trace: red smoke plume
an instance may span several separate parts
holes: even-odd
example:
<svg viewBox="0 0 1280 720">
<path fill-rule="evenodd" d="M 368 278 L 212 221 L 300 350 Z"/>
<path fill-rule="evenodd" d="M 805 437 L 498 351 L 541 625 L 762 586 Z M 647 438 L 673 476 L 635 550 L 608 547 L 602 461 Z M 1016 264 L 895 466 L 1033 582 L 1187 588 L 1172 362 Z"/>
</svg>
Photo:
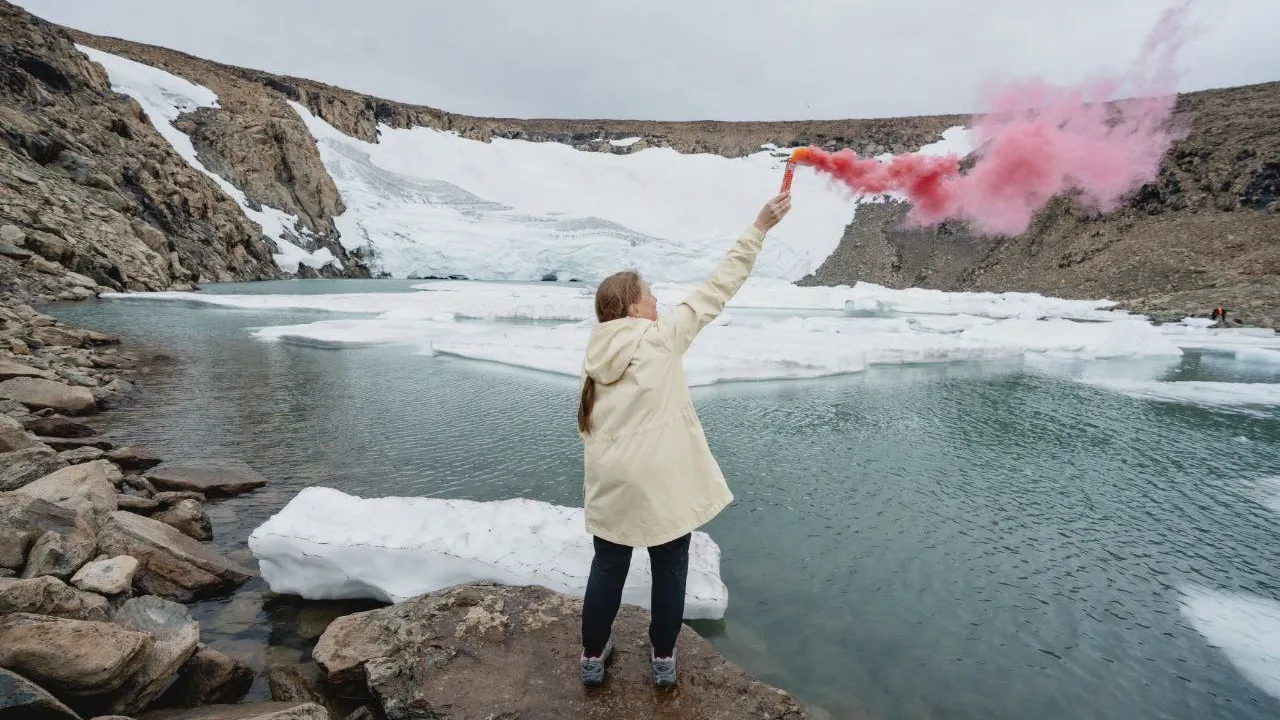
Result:
<svg viewBox="0 0 1280 720">
<path fill-rule="evenodd" d="M 1083 206 L 1102 212 L 1116 209 L 1130 192 L 1156 178 L 1161 158 L 1176 138 L 1169 121 L 1175 103 L 1174 59 L 1184 40 L 1190 2 L 1166 11 L 1144 43 L 1140 62 L 1123 78 L 1107 79 L 1076 87 L 1060 88 L 1037 81 L 998 87 L 986 93 L 990 112 L 972 121 L 976 162 L 966 174 L 960 174 L 958 156 L 897 155 L 885 162 L 856 156 L 850 149 L 829 153 L 814 147 L 796 149 L 792 156 L 798 165 L 814 168 L 858 194 L 900 193 L 914 205 L 907 222 L 919 225 L 966 219 L 977 231 L 997 235 L 1016 235 L 1026 230 L 1034 213 L 1056 195 L 1076 190 Z M 1111 102 L 1123 90 L 1133 99 Z"/>
</svg>

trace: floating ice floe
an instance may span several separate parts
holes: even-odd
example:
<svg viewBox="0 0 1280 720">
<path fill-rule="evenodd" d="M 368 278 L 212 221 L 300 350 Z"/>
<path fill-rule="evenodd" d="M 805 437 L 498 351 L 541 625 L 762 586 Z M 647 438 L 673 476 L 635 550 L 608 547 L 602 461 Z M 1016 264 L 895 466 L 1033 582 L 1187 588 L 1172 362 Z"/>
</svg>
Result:
<svg viewBox="0 0 1280 720">
<path fill-rule="evenodd" d="M 1280 698 L 1280 601 L 1242 593 L 1215 591 L 1197 587 L 1183 590 L 1182 612 L 1211 645 L 1219 649 L 1244 677 L 1270 695 Z"/>
<path fill-rule="evenodd" d="M 368 598 L 395 602 L 457 584 L 484 581 L 508 585 L 537 585 L 582 598 L 593 554 L 592 538 L 585 530 L 583 510 L 523 499 L 482 502 L 414 497 L 358 498 L 327 487 L 306 488 L 250 535 L 249 545 L 271 590 L 314 600 Z M 720 577 L 720 548 L 703 532 L 692 533 L 684 618 L 689 619 L 718 619 L 724 616 L 729 594 Z M 636 550 L 622 600 L 649 609 L 652 580 L 647 552 Z"/>
</svg>

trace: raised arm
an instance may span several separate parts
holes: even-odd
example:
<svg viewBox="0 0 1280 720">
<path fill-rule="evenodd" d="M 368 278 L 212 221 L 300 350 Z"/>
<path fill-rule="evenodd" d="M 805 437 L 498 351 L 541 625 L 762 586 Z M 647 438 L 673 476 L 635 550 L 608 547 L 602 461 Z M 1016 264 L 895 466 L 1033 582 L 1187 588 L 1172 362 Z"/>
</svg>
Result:
<svg viewBox="0 0 1280 720">
<path fill-rule="evenodd" d="M 695 289 L 667 316 L 660 318 L 657 324 L 659 331 L 665 342 L 674 352 L 685 353 L 700 330 L 716 318 L 750 275 L 767 233 L 786 215 L 790 208 L 790 194 L 784 193 L 770 200 L 761 210 L 754 224 L 740 236 L 707 280 Z"/>
</svg>

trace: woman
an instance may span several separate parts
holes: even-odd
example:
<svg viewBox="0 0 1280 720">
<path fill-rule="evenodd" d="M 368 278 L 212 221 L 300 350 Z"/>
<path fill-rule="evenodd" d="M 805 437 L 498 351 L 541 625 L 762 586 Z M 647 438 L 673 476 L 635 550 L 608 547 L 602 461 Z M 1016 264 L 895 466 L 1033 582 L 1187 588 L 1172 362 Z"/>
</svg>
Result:
<svg viewBox="0 0 1280 720">
<path fill-rule="evenodd" d="M 753 224 L 736 242 L 708 280 L 684 299 L 671 315 L 660 319 L 649 286 L 634 272 L 615 273 L 600 284 L 594 297 L 598 323 L 588 341 L 578 416 L 579 433 L 584 446 L 586 530 L 593 535 L 595 551 L 584 599 L 580 672 L 584 685 L 601 685 L 612 649 L 611 628 L 620 605 L 633 547 L 647 547 L 652 565 L 652 618 L 650 627 L 652 678 L 659 687 L 676 683 L 675 643 L 682 623 L 691 532 L 716 516 L 733 498 L 711 453 L 691 401 L 681 359 L 700 330 L 716 318 L 749 276 L 766 235 L 790 210 L 789 192 L 766 203 Z"/>
</svg>

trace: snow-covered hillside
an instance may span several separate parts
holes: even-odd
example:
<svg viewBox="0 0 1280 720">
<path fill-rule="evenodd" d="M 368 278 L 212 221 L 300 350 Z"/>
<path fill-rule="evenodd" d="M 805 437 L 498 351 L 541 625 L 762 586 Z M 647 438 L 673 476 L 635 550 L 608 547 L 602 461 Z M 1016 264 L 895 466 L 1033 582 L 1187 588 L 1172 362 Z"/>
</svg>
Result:
<svg viewBox="0 0 1280 720">
<path fill-rule="evenodd" d="M 429 128 L 379 128 L 379 143 L 368 143 L 343 134 L 299 104 L 291 103 L 314 137 L 326 170 L 335 182 L 346 210 L 335 221 L 345 249 L 363 248 L 373 270 L 398 277 L 458 275 L 481 280 L 599 279 L 622 268 L 635 268 L 654 281 L 687 282 L 703 278 L 762 205 L 777 189 L 787 151 L 768 146 L 747 157 L 731 159 L 711 154 L 681 154 L 671 149 L 651 148 L 624 155 L 582 151 L 561 143 L 495 139 L 486 143 Z M 277 246 L 276 261 L 285 272 L 339 262 L 327 249 L 309 252 L 294 242 L 306 233 L 294 215 L 250 201 L 242 191 L 203 165 L 189 137 L 172 124 L 182 113 L 219 106 L 215 92 L 165 71 L 85 46 L 76 47 L 105 68 L 115 90 L 137 99 L 158 131 L 189 164 L 209 176 Z M 792 281 L 814 270 L 837 245 L 858 204 L 847 192 L 802 169 L 793 187 L 794 211 L 771 235 L 755 272 L 760 277 Z M 967 152 L 968 133 L 955 127 L 922 153 Z"/>
</svg>

